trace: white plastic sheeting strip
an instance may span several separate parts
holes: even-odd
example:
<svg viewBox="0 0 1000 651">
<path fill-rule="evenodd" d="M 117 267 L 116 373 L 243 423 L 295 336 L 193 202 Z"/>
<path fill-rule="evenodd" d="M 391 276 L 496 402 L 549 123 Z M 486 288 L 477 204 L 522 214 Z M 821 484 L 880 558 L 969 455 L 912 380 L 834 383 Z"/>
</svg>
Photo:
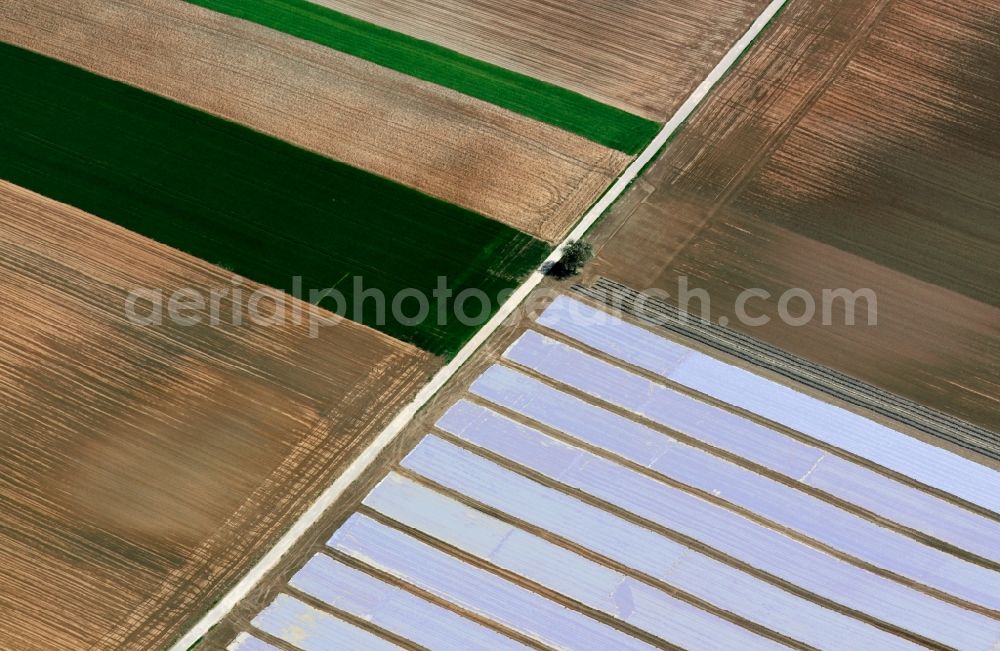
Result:
<svg viewBox="0 0 1000 651">
<path fill-rule="evenodd" d="M 400 523 L 428 534 L 467 553 L 560 593 L 578 602 L 633 625 L 671 644 L 690 649 L 776 649 L 784 646 L 759 636 L 747 629 L 682 601 L 660 590 L 461 504 L 456 501 L 397 474 L 390 474 L 366 498 L 364 503 Z"/>
<path fill-rule="evenodd" d="M 461 494 L 677 588 L 774 631 L 821 649 L 915 649 L 914 645 L 877 628 L 823 607 L 651 531 L 561 492 L 548 488 L 435 436 L 427 436 L 402 462 L 403 467 Z"/>
<path fill-rule="evenodd" d="M 693 350 L 575 300 L 561 295 L 548 307 L 537 322 L 604 352 L 727 403 L 744 409 L 924 483 L 1000 514 L 1000 473 L 943 449 L 928 444 L 843 408 L 826 402 L 754 373 Z"/>
</svg>

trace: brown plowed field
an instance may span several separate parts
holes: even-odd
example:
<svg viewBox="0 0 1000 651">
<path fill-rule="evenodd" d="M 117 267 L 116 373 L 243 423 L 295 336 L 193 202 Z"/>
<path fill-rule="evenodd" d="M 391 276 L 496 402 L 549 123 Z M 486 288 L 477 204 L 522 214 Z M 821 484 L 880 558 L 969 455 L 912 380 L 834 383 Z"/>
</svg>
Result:
<svg viewBox="0 0 1000 651">
<path fill-rule="evenodd" d="M 629 157 L 569 133 L 432 84 L 426 83 L 313 43 L 176 0 L 27 0 L 0 7 L 0 39 L 56 58 L 220 116 L 508 223 L 516 228 L 551 241 L 559 239 L 627 164 Z"/>
<path fill-rule="evenodd" d="M 642 290 L 654 286 L 676 294 L 680 275 L 711 292 L 713 315 L 729 317 L 732 325 L 780 347 L 946 412 L 1000 432 L 1000 237 L 996 228 L 1000 197 L 1000 13 L 995 3 L 976 0 L 943 3 L 927 0 L 793 1 L 748 57 L 735 69 L 633 191 L 617 206 L 595 235 L 603 249 L 591 270 Z M 871 287 L 878 296 L 878 327 L 825 327 L 817 320 L 798 328 L 773 321 L 765 327 L 742 326 L 735 321 L 734 299 L 743 288 L 766 288 L 775 298 L 769 302 L 754 300 L 751 312 L 777 317 L 777 296 L 792 286 L 810 290 Z"/>
<path fill-rule="evenodd" d="M 0 338 L 0 649 L 162 648 L 221 596 L 414 392 L 438 363 L 414 348 L 347 321 L 323 329 L 319 338 L 309 338 L 307 324 L 231 326 L 233 301 L 222 300 L 222 325 L 136 326 L 125 318 L 125 296 L 132 288 L 193 288 L 203 292 L 232 285 L 227 273 L 69 207 L 0 182 L 0 298 L 4 304 Z M 244 300 L 255 287 L 244 282 Z"/>
<path fill-rule="evenodd" d="M 311 0 L 312 2 L 566 88 L 649 119 L 665 121 L 701 81 L 769 3 L 765 0 L 655 0 L 643 2 L 615 2 L 604 0 L 378 0 Z"/>
</svg>

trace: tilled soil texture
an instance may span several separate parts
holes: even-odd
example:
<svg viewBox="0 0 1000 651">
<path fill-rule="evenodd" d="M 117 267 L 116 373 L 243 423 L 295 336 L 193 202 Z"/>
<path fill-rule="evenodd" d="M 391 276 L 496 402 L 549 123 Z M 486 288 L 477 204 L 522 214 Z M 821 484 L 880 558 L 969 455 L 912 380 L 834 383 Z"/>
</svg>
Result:
<svg viewBox="0 0 1000 651">
<path fill-rule="evenodd" d="M 558 240 L 626 165 L 629 157 L 566 132 L 432 84 L 426 83 L 322 46 L 180 1 L 124 0 L 117 2 L 29 0 L 0 8 L 0 39 L 62 60 L 245 125 L 316 152 L 394 180 L 551 241 Z"/>
<path fill-rule="evenodd" d="M 302 324 L 255 325 L 244 309 L 258 286 L 243 280 L 241 299 L 221 298 L 218 326 L 208 323 L 207 310 L 195 310 L 202 323 L 185 325 L 136 325 L 126 317 L 126 295 L 134 289 L 191 289 L 205 297 L 213 289 L 233 289 L 230 274 L 110 224 L 7 183 L 0 183 L 0 293 L 4 306 L 0 348 L 0 647 L 13 650 L 163 648 L 215 602 L 411 396 L 438 363 L 421 351 L 346 320 L 320 329 L 320 337 L 310 339 L 306 316 L 318 310 L 283 297 L 303 310 Z M 280 293 L 267 289 L 260 310 L 271 315 L 267 303 Z M 139 301 L 136 313 L 151 316 L 151 303 Z M 236 305 L 244 316 L 243 326 L 232 325 Z"/>
<path fill-rule="evenodd" d="M 1000 235 L 995 227 L 1000 208 L 1000 46 L 1000 12 L 994 3 L 972 0 L 944 4 L 927 0 L 853 0 L 846 2 L 795 1 L 597 232 L 597 242 L 607 242 L 591 270 L 639 289 L 658 288 L 677 295 L 680 276 L 711 293 L 713 316 L 729 318 L 731 325 L 779 347 L 960 418 L 1000 432 L 1000 266 Z M 820 313 L 805 326 L 788 326 L 778 320 L 778 297 L 789 288 L 805 288 L 822 308 L 821 290 L 871 288 L 877 295 L 877 326 L 845 326 L 842 303 L 831 314 L 834 326 L 823 326 Z M 747 312 L 772 318 L 768 325 L 754 328 L 736 320 L 735 297 L 747 288 L 765 288 L 773 298 L 749 302 Z M 868 314 L 862 301 L 857 320 L 866 324 Z M 803 303 L 794 300 L 792 314 L 799 315 Z"/>
<path fill-rule="evenodd" d="M 763 0 L 654 1 L 641 3 L 598 0 L 389 0 L 311 0 L 319 4 L 571 90 L 652 120 L 665 121 L 693 90 L 768 4 Z"/>
</svg>

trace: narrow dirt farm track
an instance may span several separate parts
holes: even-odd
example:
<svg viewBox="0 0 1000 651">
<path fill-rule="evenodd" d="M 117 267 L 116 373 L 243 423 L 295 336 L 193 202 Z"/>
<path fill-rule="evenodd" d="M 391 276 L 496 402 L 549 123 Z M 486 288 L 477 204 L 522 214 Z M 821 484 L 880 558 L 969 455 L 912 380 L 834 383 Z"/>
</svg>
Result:
<svg viewBox="0 0 1000 651">
<path fill-rule="evenodd" d="M 136 327 L 125 318 L 125 295 L 131 288 L 193 288 L 201 292 L 232 286 L 226 272 L 10 184 L 0 182 L 0 298 L 4 304 L 0 345 L 0 649 L 162 648 L 210 606 L 331 480 L 354 453 L 379 431 L 437 364 L 426 353 L 347 321 L 322 329 L 320 338 L 308 338 L 308 325 L 230 326 L 234 302 L 222 300 L 222 325 Z M 255 286 L 244 282 L 243 302 Z"/>
<path fill-rule="evenodd" d="M 432 84 L 423 82 L 327 48 L 178 0 L 119 0 L 112 3 L 89 0 L 27 0 L 0 7 L 0 39 L 226 118 L 316 152 L 391 179 L 551 241 L 559 239 L 627 164 L 627 156 L 569 133 Z"/>
<path fill-rule="evenodd" d="M 783 349 L 997 432 L 1000 428 L 1000 244 L 995 220 L 1000 211 L 1000 132 L 994 127 L 1000 108 L 1000 11 L 995 3 L 978 0 L 944 3 L 927 0 L 793 1 L 751 53 L 710 98 L 661 159 L 606 220 L 596 238 L 605 245 L 591 271 L 639 289 L 661 288 L 676 296 L 680 276 L 711 293 L 713 318 L 726 316 L 734 326 Z M 812 293 L 839 288 L 873 288 L 878 298 L 878 327 L 822 326 L 819 318 L 800 328 L 779 323 L 776 298 L 789 288 L 803 288 Z M 746 288 L 763 288 L 775 297 L 767 302 L 753 300 L 751 313 L 773 318 L 766 327 L 739 326 L 733 305 L 738 294 Z M 834 323 L 843 323 L 843 312 L 835 312 Z"/>
</svg>

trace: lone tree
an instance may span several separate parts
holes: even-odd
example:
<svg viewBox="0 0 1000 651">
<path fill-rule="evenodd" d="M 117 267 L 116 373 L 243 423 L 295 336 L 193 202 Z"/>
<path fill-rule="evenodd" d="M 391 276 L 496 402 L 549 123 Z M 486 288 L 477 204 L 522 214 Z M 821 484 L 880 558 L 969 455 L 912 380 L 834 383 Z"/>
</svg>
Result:
<svg viewBox="0 0 1000 651">
<path fill-rule="evenodd" d="M 548 274 L 559 279 L 563 279 L 578 275 L 584 266 L 593 256 L 593 250 L 591 244 L 587 242 L 577 241 L 571 241 L 563 248 L 563 254 L 560 260 L 551 266 Z"/>
</svg>

